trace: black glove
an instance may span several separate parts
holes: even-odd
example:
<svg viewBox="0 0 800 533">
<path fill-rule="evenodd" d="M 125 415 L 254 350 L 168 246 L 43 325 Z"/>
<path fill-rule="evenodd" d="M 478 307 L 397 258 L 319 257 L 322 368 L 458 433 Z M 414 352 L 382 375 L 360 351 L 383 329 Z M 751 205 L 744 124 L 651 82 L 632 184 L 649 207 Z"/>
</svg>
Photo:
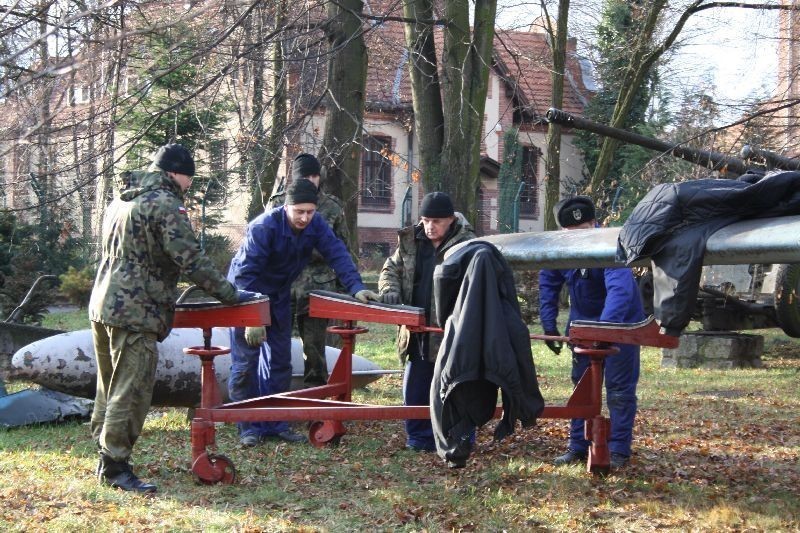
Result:
<svg viewBox="0 0 800 533">
<path fill-rule="evenodd" d="M 545 343 L 550 350 L 557 355 L 559 355 L 562 349 L 563 345 L 563 341 L 551 340 L 546 340 Z M 561 336 L 560 332 L 556 328 L 555 330 L 545 331 L 545 335 L 550 336 Z"/>
<path fill-rule="evenodd" d="M 400 304 L 400 295 L 395 292 L 388 292 L 381 295 L 381 299 L 382 303 L 390 304 L 395 305 Z"/>
<path fill-rule="evenodd" d="M 237 299 L 240 304 L 245 302 L 264 297 L 261 293 L 244 290 L 239 289 L 241 290 L 237 290 Z"/>
</svg>

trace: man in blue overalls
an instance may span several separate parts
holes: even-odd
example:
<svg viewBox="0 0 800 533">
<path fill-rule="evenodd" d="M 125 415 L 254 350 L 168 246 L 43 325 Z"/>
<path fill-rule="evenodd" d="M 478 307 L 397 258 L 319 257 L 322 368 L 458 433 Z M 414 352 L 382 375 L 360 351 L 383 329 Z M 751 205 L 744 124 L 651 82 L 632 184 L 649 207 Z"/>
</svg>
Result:
<svg viewBox="0 0 800 533">
<path fill-rule="evenodd" d="M 557 324 L 559 294 L 563 285 L 567 283 L 570 299 L 570 310 L 566 333 L 572 320 L 584 320 L 626 323 L 639 322 L 645 318 L 637 285 L 630 268 L 592 268 L 587 269 L 543 270 L 539 274 L 540 317 L 545 334 L 559 336 Z M 626 465 L 631 454 L 632 432 L 637 405 L 636 391 L 640 366 L 640 348 L 636 345 L 619 345 L 620 353 L 606 358 L 604 366 L 606 397 L 611 426 L 608 444 L 611 467 L 616 469 Z M 562 200 L 554 207 L 554 214 L 559 225 L 566 230 L 597 228 L 593 202 L 588 196 L 577 196 Z M 584 437 L 584 419 L 572 419 L 568 450 L 553 461 L 557 465 L 585 461 L 590 443 Z M 589 357 L 573 354 L 571 379 L 576 385 L 589 365 Z M 548 348 L 558 355 L 561 351 L 561 343 L 557 341 L 546 341 Z"/>
<path fill-rule="evenodd" d="M 287 190 L 284 204 L 260 215 L 248 224 L 245 240 L 232 261 L 227 277 L 237 288 L 260 292 L 270 297 L 271 323 L 268 336 L 265 327 L 231 328 L 232 363 L 229 384 L 230 400 L 237 401 L 289 391 L 292 376 L 290 290 L 292 283 L 306 266 L 314 249 L 322 255 L 350 294 L 363 302 L 381 299 L 377 294 L 366 289 L 345 244 L 335 236 L 325 219 L 316 212 L 318 189 L 310 180 L 302 179 L 292 183 Z M 254 447 L 262 438 L 273 437 L 290 442 L 303 441 L 305 437 L 291 430 L 287 422 L 238 423 L 241 445 Z"/>
</svg>

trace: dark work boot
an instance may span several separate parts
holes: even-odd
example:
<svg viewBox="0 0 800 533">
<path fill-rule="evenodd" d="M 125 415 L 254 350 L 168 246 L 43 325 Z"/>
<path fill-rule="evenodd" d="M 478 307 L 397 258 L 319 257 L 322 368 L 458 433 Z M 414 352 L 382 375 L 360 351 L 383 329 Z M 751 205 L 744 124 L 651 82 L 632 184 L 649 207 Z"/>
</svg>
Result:
<svg viewBox="0 0 800 533">
<path fill-rule="evenodd" d="M 586 461 L 587 457 L 587 452 L 583 451 L 579 451 L 568 449 L 567 452 L 562 455 L 555 458 L 553 464 L 557 466 L 578 463 Z"/>
<path fill-rule="evenodd" d="M 101 460 L 99 479 L 103 483 L 122 490 L 143 493 L 154 493 L 158 490 L 155 485 L 143 482 L 133 473 L 130 466 L 127 461 L 115 461 L 101 453 Z"/>
<path fill-rule="evenodd" d="M 614 470 L 624 468 L 628 464 L 629 460 L 629 456 L 624 455 L 619 453 L 612 452 L 610 455 L 610 467 Z"/>
</svg>

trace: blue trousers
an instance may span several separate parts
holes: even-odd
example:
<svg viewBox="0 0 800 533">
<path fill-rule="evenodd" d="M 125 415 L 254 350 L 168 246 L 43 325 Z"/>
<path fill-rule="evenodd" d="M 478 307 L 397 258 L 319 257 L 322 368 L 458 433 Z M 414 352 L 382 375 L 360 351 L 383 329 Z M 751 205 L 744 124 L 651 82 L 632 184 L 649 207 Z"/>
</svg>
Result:
<svg viewBox="0 0 800 533">
<path fill-rule="evenodd" d="M 228 384 L 230 400 L 239 401 L 289 391 L 292 375 L 291 352 L 291 320 L 288 303 L 284 306 L 274 305 L 271 310 L 271 325 L 267 331 L 267 342 L 258 347 L 250 347 L 244 339 L 244 328 L 231 328 L 231 370 Z M 288 422 L 243 422 L 237 424 L 240 436 L 250 435 L 259 436 L 275 435 L 288 429 Z"/>
<path fill-rule="evenodd" d="M 404 405 L 411 406 L 430 405 L 430 390 L 434 372 L 435 363 L 415 357 L 409 357 L 405 368 L 403 384 L 403 399 Z M 430 419 L 410 419 L 405 421 L 405 427 L 407 435 L 407 445 L 422 449 L 435 451 L 435 443 Z"/>
<path fill-rule="evenodd" d="M 604 379 L 606 391 L 606 403 L 608 408 L 611 427 L 608 444 L 609 452 L 627 456 L 631 454 L 632 433 L 637 406 L 636 390 L 640 371 L 640 347 L 633 345 L 619 345 L 620 353 L 605 358 L 604 371 Z M 570 429 L 569 449 L 581 452 L 587 451 L 590 444 L 584 437 L 584 419 L 571 419 Z M 571 377 L 573 384 L 577 384 L 590 362 L 590 357 L 573 354 L 572 372 Z"/>
</svg>

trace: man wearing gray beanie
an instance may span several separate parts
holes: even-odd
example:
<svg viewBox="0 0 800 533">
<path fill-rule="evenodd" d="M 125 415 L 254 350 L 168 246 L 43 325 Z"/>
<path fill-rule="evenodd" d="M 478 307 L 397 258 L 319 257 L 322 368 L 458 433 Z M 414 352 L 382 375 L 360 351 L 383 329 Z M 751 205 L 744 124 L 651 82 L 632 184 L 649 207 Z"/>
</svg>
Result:
<svg viewBox="0 0 800 533">
<path fill-rule="evenodd" d="M 291 292 L 291 313 L 293 322 L 296 326 L 303 345 L 304 359 L 304 386 L 309 387 L 319 386 L 327 383 L 328 375 L 325 351 L 328 320 L 309 317 L 309 292 L 316 290 L 339 292 L 344 290 L 334 273 L 319 253 L 315 251 L 306 267 L 292 285 Z M 302 153 L 294 158 L 291 168 L 292 183 L 304 180 L 314 184 L 318 191 L 317 211 L 325 220 L 339 239 L 347 246 L 349 239 L 349 231 L 346 224 L 343 203 L 336 196 L 321 191 L 321 164 L 315 156 L 307 153 Z M 270 198 L 267 209 L 273 208 L 284 204 L 286 199 L 286 191 L 281 191 Z"/>
<path fill-rule="evenodd" d="M 443 192 L 433 192 L 425 195 L 420 205 L 420 224 L 402 229 L 398 234 L 398 244 L 394 254 L 385 261 L 379 277 L 379 292 L 384 303 L 409 305 L 424 308 L 429 326 L 436 326 L 435 301 L 433 295 L 433 273 L 435 266 L 443 261 L 445 252 L 453 246 L 475 237 L 473 230 L 461 213 L 455 212 L 450 196 Z M 429 405 L 435 361 L 442 338 L 441 334 L 425 333 L 411 333 L 402 325 L 398 332 L 397 345 L 401 362 L 405 364 L 403 387 L 404 405 Z M 409 450 L 425 452 L 435 451 L 435 443 L 430 419 L 418 420 L 406 420 L 405 425 L 407 435 L 406 446 Z"/>
</svg>

